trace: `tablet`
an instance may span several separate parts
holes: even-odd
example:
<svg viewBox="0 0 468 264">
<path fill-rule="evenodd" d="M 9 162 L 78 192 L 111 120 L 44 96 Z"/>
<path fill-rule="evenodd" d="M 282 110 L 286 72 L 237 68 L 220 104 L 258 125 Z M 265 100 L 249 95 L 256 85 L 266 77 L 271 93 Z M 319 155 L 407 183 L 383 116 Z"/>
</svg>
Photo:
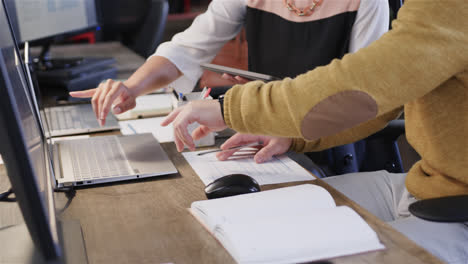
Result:
<svg viewBox="0 0 468 264">
<path fill-rule="evenodd" d="M 268 82 L 269 81 L 279 80 L 279 78 L 277 77 L 272 76 L 264 74 L 253 72 L 242 70 L 225 66 L 217 65 L 208 63 L 204 63 L 200 65 L 203 69 L 219 73 L 226 73 L 235 76 L 239 76 L 247 79 L 254 80 L 260 80 Z"/>
</svg>

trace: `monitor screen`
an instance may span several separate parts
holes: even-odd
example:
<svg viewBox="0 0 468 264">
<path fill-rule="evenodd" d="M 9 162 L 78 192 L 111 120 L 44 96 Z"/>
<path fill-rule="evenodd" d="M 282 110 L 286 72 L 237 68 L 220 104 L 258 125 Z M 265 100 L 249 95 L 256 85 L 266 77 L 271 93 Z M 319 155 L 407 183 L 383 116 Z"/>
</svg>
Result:
<svg viewBox="0 0 468 264">
<path fill-rule="evenodd" d="M 24 68 L 9 25 L 4 7 L 0 4 L 0 132 L 2 142 L 0 149 L 11 183 L 28 229 L 34 242 L 46 258 L 54 258 L 59 256 L 58 236 L 56 228 L 55 209 L 53 201 L 51 180 L 48 169 L 49 159 L 45 140 L 34 111 L 25 76 Z"/>
<path fill-rule="evenodd" d="M 65 34 L 70 34 L 92 28 L 97 26 L 96 9 L 94 0 L 5 0 L 16 36 L 20 42 L 39 40 Z"/>
</svg>

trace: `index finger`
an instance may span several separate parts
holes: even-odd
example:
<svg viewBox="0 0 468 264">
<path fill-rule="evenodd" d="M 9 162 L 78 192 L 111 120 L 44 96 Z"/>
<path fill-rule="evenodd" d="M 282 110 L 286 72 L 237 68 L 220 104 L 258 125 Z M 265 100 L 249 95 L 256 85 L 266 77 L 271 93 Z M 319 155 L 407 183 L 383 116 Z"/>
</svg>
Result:
<svg viewBox="0 0 468 264">
<path fill-rule="evenodd" d="M 169 114 L 160 124 L 162 126 L 166 126 L 174 121 L 174 120 L 178 115 L 180 111 L 181 111 L 183 107 L 178 107 Z"/>
<path fill-rule="evenodd" d="M 93 96 L 96 92 L 98 88 L 93 88 L 95 89 L 91 89 L 82 91 L 69 92 L 70 96 L 80 98 L 89 98 Z"/>
<path fill-rule="evenodd" d="M 220 148 L 223 150 L 226 150 L 232 147 L 234 147 L 245 144 L 253 142 L 258 141 L 256 137 L 237 133 L 239 134 L 236 134 L 227 140 L 222 144 Z"/>
</svg>

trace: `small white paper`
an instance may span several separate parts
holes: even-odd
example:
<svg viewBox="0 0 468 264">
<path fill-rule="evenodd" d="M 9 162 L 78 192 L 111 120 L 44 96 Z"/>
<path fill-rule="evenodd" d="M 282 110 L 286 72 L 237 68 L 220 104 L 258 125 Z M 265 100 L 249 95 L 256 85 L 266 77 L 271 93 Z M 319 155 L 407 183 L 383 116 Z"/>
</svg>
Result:
<svg viewBox="0 0 468 264">
<path fill-rule="evenodd" d="M 155 118 L 135 119 L 137 120 L 120 121 L 119 124 L 121 128 L 121 133 L 124 135 L 129 135 L 145 133 L 152 133 L 155 138 L 161 143 L 168 142 L 173 142 L 174 140 L 173 128 L 172 123 L 165 127 L 161 126 L 161 122 L 167 117 L 153 117 Z"/>
</svg>

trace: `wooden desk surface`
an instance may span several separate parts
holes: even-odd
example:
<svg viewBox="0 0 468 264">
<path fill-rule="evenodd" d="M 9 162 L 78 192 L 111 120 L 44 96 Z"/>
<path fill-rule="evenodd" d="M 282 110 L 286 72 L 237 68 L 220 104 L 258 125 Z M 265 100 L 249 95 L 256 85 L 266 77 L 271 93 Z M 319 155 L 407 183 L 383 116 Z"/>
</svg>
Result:
<svg viewBox="0 0 468 264">
<path fill-rule="evenodd" d="M 180 153 L 178 153 L 173 143 L 163 143 L 163 147 L 179 171 L 176 175 L 158 177 L 137 181 L 130 181 L 78 189 L 76 195 L 67 207 L 63 208 L 68 201 L 63 193 L 55 193 L 56 204 L 61 219 L 78 219 L 82 227 L 89 263 L 235 263 L 230 255 L 191 215 L 187 209 L 193 201 L 206 199 L 203 191 L 204 185 Z M 348 205 L 359 213 L 377 233 L 381 241 L 385 246 L 386 250 L 332 259 L 331 263 L 441 263 L 439 260 L 378 219 L 320 180 L 309 182 L 325 187 L 332 195 L 338 205 Z M 0 203 L 0 227 L 23 222 L 16 203 Z M 0 191 L 9 187 L 3 164 L 0 168 Z M 303 182 L 262 186 L 264 190 L 304 183 Z"/>
</svg>

